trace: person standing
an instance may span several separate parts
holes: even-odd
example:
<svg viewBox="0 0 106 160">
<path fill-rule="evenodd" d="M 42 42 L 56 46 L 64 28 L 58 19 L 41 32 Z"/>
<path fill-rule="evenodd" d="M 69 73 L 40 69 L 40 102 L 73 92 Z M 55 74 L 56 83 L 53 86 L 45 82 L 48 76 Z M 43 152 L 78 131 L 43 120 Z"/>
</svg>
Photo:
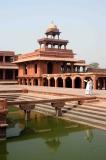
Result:
<svg viewBox="0 0 106 160">
<path fill-rule="evenodd" d="M 93 93 L 93 82 L 91 78 L 89 80 L 89 94 L 92 95 Z"/>
<path fill-rule="evenodd" d="M 84 80 L 87 84 L 86 85 L 85 94 L 88 95 L 92 95 L 93 93 L 93 83 L 91 78 L 87 79 L 89 80 Z"/>
</svg>

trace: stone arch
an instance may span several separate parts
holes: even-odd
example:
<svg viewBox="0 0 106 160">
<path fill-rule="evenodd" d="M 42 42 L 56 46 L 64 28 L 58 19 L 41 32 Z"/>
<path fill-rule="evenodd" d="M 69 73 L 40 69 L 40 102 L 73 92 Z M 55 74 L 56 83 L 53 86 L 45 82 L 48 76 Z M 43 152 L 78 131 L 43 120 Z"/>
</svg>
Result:
<svg viewBox="0 0 106 160">
<path fill-rule="evenodd" d="M 53 87 L 55 86 L 55 80 L 56 79 L 52 78 L 50 80 L 50 86 Z"/>
<path fill-rule="evenodd" d="M 43 80 L 43 86 L 48 86 L 48 80 L 49 79 L 45 78 Z"/>
<path fill-rule="evenodd" d="M 75 88 L 81 88 L 81 78 L 80 77 L 76 77 L 75 80 Z"/>
<path fill-rule="evenodd" d="M 34 79 L 34 85 L 38 86 L 38 79 Z"/>
<path fill-rule="evenodd" d="M 69 77 L 68 76 L 65 80 L 65 84 L 66 88 L 72 88 L 72 79 Z"/>
<path fill-rule="evenodd" d="M 97 83 L 96 88 L 101 90 L 104 89 L 106 90 L 106 78 L 104 77 L 99 77 L 96 82 L 97 82 L 96 85 Z"/>
<path fill-rule="evenodd" d="M 57 86 L 59 87 L 63 87 L 63 79 L 60 77 L 58 77 L 57 80 Z"/>
</svg>

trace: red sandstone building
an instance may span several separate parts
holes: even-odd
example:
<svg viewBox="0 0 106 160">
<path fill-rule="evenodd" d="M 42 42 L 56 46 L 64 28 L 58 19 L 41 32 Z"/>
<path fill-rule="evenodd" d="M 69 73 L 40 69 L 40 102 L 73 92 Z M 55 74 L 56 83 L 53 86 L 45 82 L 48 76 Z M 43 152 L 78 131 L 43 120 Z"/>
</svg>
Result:
<svg viewBox="0 0 106 160">
<path fill-rule="evenodd" d="M 85 88 L 84 78 L 85 79 L 91 77 L 93 81 L 94 87 L 94 89 L 106 89 L 106 70 L 88 70 L 87 67 L 88 67 L 84 60 L 79 60 L 75 58 L 75 55 L 71 49 L 67 49 L 68 40 L 66 40 L 60 39 L 60 32 L 56 25 L 52 24 L 50 24 L 45 34 L 45 38 L 38 39 L 38 42 L 40 46 L 40 48 L 31 53 L 24 54 L 19 56 L 18 57 L 17 61 L 14 62 L 19 66 L 18 80 L 19 84 L 28 85 L 50 86 L 55 87 L 79 88 Z"/>
<path fill-rule="evenodd" d="M 17 83 L 18 70 L 18 66 L 16 64 L 12 64 L 12 63 L 15 59 L 16 57 L 14 52 L 10 51 L 0 51 L 0 84 L 13 84 Z"/>
</svg>

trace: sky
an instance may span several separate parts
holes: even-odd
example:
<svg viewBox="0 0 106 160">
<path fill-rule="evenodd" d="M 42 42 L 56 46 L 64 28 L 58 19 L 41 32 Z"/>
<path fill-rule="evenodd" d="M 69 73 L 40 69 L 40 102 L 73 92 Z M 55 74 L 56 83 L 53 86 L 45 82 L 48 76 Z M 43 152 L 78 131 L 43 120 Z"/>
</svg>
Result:
<svg viewBox="0 0 106 160">
<path fill-rule="evenodd" d="M 61 32 L 61 39 L 69 40 L 68 48 L 73 50 L 73 52 L 77 54 L 75 58 L 81 59 L 85 59 L 87 64 L 95 62 L 99 63 L 101 68 L 106 68 L 106 0 L 0 0 L 0 51 L 9 50 L 13 51 L 17 54 L 22 54 L 26 53 L 31 52 L 39 48 L 37 41 L 37 39 L 44 37 L 44 34 L 47 29 L 49 24 L 53 21 L 57 26 Z"/>
</svg>

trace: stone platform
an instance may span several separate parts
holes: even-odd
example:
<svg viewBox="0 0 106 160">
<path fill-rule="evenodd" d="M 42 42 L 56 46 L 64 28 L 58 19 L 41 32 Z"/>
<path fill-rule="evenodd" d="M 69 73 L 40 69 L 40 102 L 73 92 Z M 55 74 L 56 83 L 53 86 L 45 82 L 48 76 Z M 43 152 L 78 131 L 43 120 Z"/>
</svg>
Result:
<svg viewBox="0 0 106 160">
<path fill-rule="evenodd" d="M 48 114 L 47 113 L 53 116 L 55 111 L 57 115 L 62 115 L 62 118 L 79 123 L 84 124 L 98 128 L 105 130 L 106 130 L 106 113 L 105 115 L 106 109 L 106 90 L 94 90 L 93 95 L 86 96 L 85 94 L 85 90 L 83 89 L 76 89 L 64 88 L 46 87 L 36 86 L 16 85 L 0 85 L 0 98 L 6 98 L 7 100 L 7 104 L 18 104 L 20 105 L 20 109 L 24 110 L 25 114 L 27 118 L 30 117 L 30 112 L 33 108 L 35 111 L 39 111 L 43 113 Z M 77 103 L 83 101 L 83 104 Z M 54 106 L 55 110 L 53 108 Z"/>
</svg>

